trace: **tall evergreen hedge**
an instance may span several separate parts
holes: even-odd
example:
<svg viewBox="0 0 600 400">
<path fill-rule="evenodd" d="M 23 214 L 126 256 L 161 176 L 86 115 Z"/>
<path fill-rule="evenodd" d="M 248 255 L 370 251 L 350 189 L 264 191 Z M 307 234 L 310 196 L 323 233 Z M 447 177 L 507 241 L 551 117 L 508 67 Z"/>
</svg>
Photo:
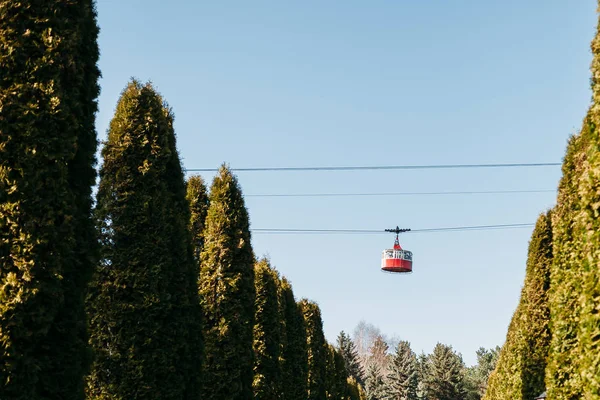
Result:
<svg viewBox="0 0 600 400">
<path fill-rule="evenodd" d="M 266 259 L 262 259 L 255 265 L 255 282 L 256 290 L 254 331 L 253 335 L 255 356 L 254 365 L 254 377 L 253 384 L 254 400 L 273 400 L 281 398 L 281 371 L 280 358 L 282 337 L 281 333 L 282 323 L 280 315 L 278 288 L 278 276 Z"/>
<path fill-rule="evenodd" d="M 580 302 L 582 306 L 580 323 L 579 344 L 581 351 L 580 370 L 583 392 L 588 399 L 600 399 L 600 226 L 600 133 L 598 129 L 600 125 L 600 23 L 599 21 L 596 35 L 591 45 L 593 59 L 591 68 L 592 76 L 591 82 L 593 103 L 590 112 L 590 130 L 586 164 L 578 193 L 581 200 L 581 213 L 579 220 L 582 230 L 580 238 L 582 244 L 579 256 L 582 268 L 581 281 L 581 293 Z"/>
<path fill-rule="evenodd" d="M 557 202 L 552 215 L 553 237 L 553 261 L 551 266 L 549 298 L 551 338 L 546 371 L 546 380 L 548 395 L 554 398 L 578 398 L 583 394 L 580 370 L 581 349 L 578 342 L 579 330 L 579 321 L 581 317 L 581 305 L 580 298 L 583 280 L 581 266 L 582 235 L 583 229 L 578 217 L 581 209 L 579 187 L 582 173 L 587 163 L 587 148 L 594 128 L 589 114 L 584 120 L 583 127 L 579 135 L 570 138 L 562 168 L 563 174 L 559 186 Z"/>
<path fill-rule="evenodd" d="M 191 214 L 190 221 L 190 229 L 192 236 L 194 255 L 199 268 L 200 256 L 204 246 L 204 231 L 207 213 L 208 213 L 209 199 L 206 186 L 202 177 L 198 175 L 194 175 L 189 178 L 187 182 L 187 201 L 188 199 Z"/>
<path fill-rule="evenodd" d="M 254 360 L 253 351 L 254 305 L 255 297 L 254 272 L 255 261 L 250 241 L 249 218 L 238 182 L 227 167 L 222 166 L 212 184 L 209 197 L 210 201 L 204 233 L 204 248 L 201 255 L 201 267 L 199 290 L 203 314 L 205 354 L 203 369 L 203 400 L 222 399 L 240 400 L 251 399 L 253 395 L 252 385 Z"/>
<path fill-rule="evenodd" d="M 533 398 L 545 390 L 545 377 L 546 363 L 551 335 L 549 328 L 550 311 L 548 301 L 548 293 L 550 285 L 550 272 L 553 256 L 551 211 L 539 216 L 530 241 L 525 279 L 519 303 L 508 330 L 506 341 L 500 353 L 499 359 L 494 373 L 490 378 L 487 391 L 483 399 L 521 399 L 525 400 Z"/>
<path fill-rule="evenodd" d="M 88 279 L 94 264 L 96 239 L 91 218 L 91 189 L 96 175 L 94 167 L 97 142 L 95 127 L 99 76 L 96 14 L 93 1 L 21 2 L 2 0 L 0 4 L 0 170 L 0 324 L 0 399 L 84 399 L 84 377 L 90 362 L 83 300 Z"/>
<path fill-rule="evenodd" d="M 294 296 L 291 284 L 284 276 L 281 280 L 281 302 L 283 307 L 284 331 L 283 335 L 285 344 L 282 351 L 283 360 L 282 361 L 283 400 L 306 400 L 307 396 L 308 370 L 308 358 L 307 335 L 306 323 L 304 319 L 302 305 L 296 302 Z"/>
<path fill-rule="evenodd" d="M 323 330 L 323 326 L 320 309 L 316 303 L 303 299 L 299 303 L 302 312 L 306 326 L 306 331 L 308 355 L 308 386 L 306 399 L 311 400 L 322 400 L 326 398 L 326 385 L 327 345 Z"/>
<path fill-rule="evenodd" d="M 348 394 L 348 374 L 346 368 L 344 359 L 340 352 L 333 346 L 327 343 L 326 384 L 326 398 L 333 400 L 347 400 Z"/>
<path fill-rule="evenodd" d="M 172 115 L 161 98 L 151 86 L 132 81 L 123 92 L 110 125 L 108 140 L 102 152 L 104 162 L 101 171 L 96 214 L 102 242 L 101 261 L 91 286 L 88 301 L 91 341 L 97 356 L 88 383 L 89 399 L 198 399 L 198 361 L 193 353 L 197 350 L 193 329 L 199 312 L 191 242 L 188 226 L 190 217 L 182 170 L 176 149 Z"/>
</svg>

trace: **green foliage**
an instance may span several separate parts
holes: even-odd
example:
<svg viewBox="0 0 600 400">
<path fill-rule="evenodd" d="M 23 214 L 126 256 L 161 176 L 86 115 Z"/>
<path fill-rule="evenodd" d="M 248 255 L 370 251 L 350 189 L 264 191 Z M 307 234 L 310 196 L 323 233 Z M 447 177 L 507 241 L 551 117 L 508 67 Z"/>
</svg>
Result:
<svg viewBox="0 0 600 400">
<path fill-rule="evenodd" d="M 337 346 L 339 351 L 343 357 L 348 375 L 354 378 L 359 384 L 364 385 L 364 371 L 360 362 L 357 350 L 355 345 L 349 336 L 343 331 L 341 331 L 337 339 Z"/>
<path fill-rule="evenodd" d="M 428 368 L 429 356 L 422 352 L 417 358 L 417 377 L 418 382 L 417 387 L 417 398 L 421 400 L 428 400 L 427 392 L 426 377 L 428 372 Z"/>
<path fill-rule="evenodd" d="M 344 359 L 340 352 L 338 352 L 334 346 L 327 344 L 326 385 L 327 391 L 326 398 L 332 400 L 346 400 L 348 395 L 348 373 L 347 373 Z"/>
<path fill-rule="evenodd" d="M 590 119 L 588 137 L 589 143 L 587 151 L 587 159 L 578 192 L 581 203 L 581 213 L 578 219 L 581 229 L 581 249 L 578 257 L 581 263 L 581 296 L 579 300 L 582 305 L 581 316 L 579 323 L 579 346 L 581 350 L 580 371 L 583 391 L 587 399 L 600 399 L 600 323 L 600 133 L 598 129 L 600 122 L 600 24 L 599 21 L 596 36 L 592 42 L 591 49 L 593 54 L 592 69 L 592 81 L 593 104 L 590 110 Z"/>
<path fill-rule="evenodd" d="M 305 321 L 307 341 L 308 367 L 308 380 L 307 395 L 306 399 L 311 400 L 322 400 L 326 398 L 326 382 L 327 346 L 324 335 L 320 309 L 316 303 L 303 299 L 299 303 Z"/>
<path fill-rule="evenodd" d="M 389 361 L 389 355 L 388 353 L 389 347 L 382 335 L 378 334 L 369 349 L 367 363 L 368 366 L 375 364 L 378 368 L 381 374 L 386 375 L 388 371 Z"/>
<path fill-rule="evenodd" d="M 256 289 L 254 335 L 254 377 L 253 384 L 254 400 L 275 400 L 281 398 L 281 374 L 280 357 L 281 329 L 282 325 L 280 314 L 277 282 L 279 278 L 277 273 L 273 270 L 266 259 L 262 259 L 255 265 L 255 283 Z"/>
<path fill-rule="evenodd" d="M 466 380 L 467 400 L 478 400 L 483 397 L 487 389 L 489 376 L 495 368 L 497 363 L 501 348 L 497 346 L 494 348 L 488 350 L 482 347 L 476 351 L 477 361 L 476 365 L 467 369 L 465 378 Z"/>
<path fill-rule="evenodd" d="M 547 362 L 546 381 L 549 398 L 575 399 L 582 397 L 582 385 L 580 371 L 581 349 L 579 345 L 579 335 L 581 312 L 580 296 L 582 292 L 583 272 L 581 268 L 583 228 L 578 217 L 581 211 L 579 188 L 582 173 L 587 163 L 586 150 L 594 129 L 589 115 L 584 121 L 581 134 L 571 137 L 563 163 L 563 176 L 560 181 L 557 202 L 552 214 L 553 238 L 553 250 L 554 256 L 551 268 L 551 283 L 548 297 L 550 312 L 550 330 L 552 334 Z"/>
<path fill-rule="evenodd" d="M 386 382 L 387 399 L 400 400 L 417 400 L 418 370 L 418 363 L 416 355 L 411 349 L 409 343 L 405 341 L 400 341 L 396 348 L 395 354 L 392 356 Z"/>
<path fill-rule="evenodd" d="M 383 375 L 378 364 L 374 363 L 368 367 L 367 375 L 365 381 L 365 391 L 367 400 L 384 400 L 386 397 L 385 384 Z"/>
<path fill-rule="evenodd" d="M 200 255 L 204 246 L 204 233 L 206 217 L 208 212 L 209 204 L 209 200 L 206 186 L 202 177 L 198 175 L 194 175 L 189 178 L 187 182 L 187 192 L 186 197 L 189 204 L 191 214 L 190 221 L 190 229 L 192 236 L 194 255 L 198 265 L 200 261 Z"/>
<path fill-rule="evenodd" d="M 205 355 L 203 371 L 203 399 L 224 399 L 239 400 L 252 398 L 253 366 L 253 339 L 255 290 L 254 281 L 254 265 L 255 261 L 250 241 L 249 218 L 238 182 L 227 167 L 222 166 L 213 181 L 209 197 L 210 202 L 205 225 L 204 238 L 205 242 L 201 257 L 200 295 L 203 314 Z"/>
<path fill-rule="evenodd" d="M 357 382 L 352 376 L 349 376 L 347 382 L 347 391 L 349 400 L 366 400 L 366 394 L 364 390 L 362 385 Z"/>
<path fill-rule="evenodd" d="M 490 378 L 489 387 L 484 399 L 531 399 L 538 395 L 545 390 L 544 379 L 550 339 L 549 323 L 550 313 L 548 302 L 548 292 L 550 284 L 550 268 L 553 256 L 551 212 L 539 216 L 538 220 L 530 241 L 525 279 L 519 304 L 509 327 L 505 344 L 501 350 L 495 374 Z"/>
<path fill-rule="evenodd" d="M 428 358 L 426 368 L 426 373 L 424 379 L 428 398 L 434 400 L 461 400 L 465 398 L 464 365 L 461 357 L 453 351 L 452 347 L 438 343 L 434 348 L 433 352 Z"/>
<path fill-rule="evenodd" d="M 0 96 L 0 288 L 0 399 L 82 399 L 84 395 L 84 377 L 90 362 L 85 321 L 84 302 L 85 288 L 94 264 L 96 253 L 93 223 L 91 219 L 91 190 L 96 175 L 94 167 L 97 142 L 95 127 L 99 76 L 96 14 L 92 1 L 19 2 L 0 0 Z"/>
<path fill-rule="evenodd" d="M 90 341 L 97 355 L 88 383 L 89 399 L 198 399 L 198 349 L 194 330 L 199 312 L 191 242 L 188 226 L 190 216 L 185 194 L 183 174 L 176 148 L 172 114 L 151 86 L 132 81 L 123 92 L 110 125 L 108 140 L 103 150 L 104 163 L 101 170 L 96 213 L 102 244 L 100 264 L 92 282 L 88 299 L 88 310 L 90 318 Z"/>
<path fill-rule="evenodd" d="M 291 285 L 286 278 L 282 278 L 281 283 L 281 305 L 283 309 L 284 329 L 283 341 L 285 344 L 282 351 L 283 357 L 282 365 L 283 397 L 284 400 L 307 400 L 308 364 L 307 329 L 304 319 L 302 306 L 296 303 Z"/>
<path fill-rule="evenodd" d="M 521 302 L 523 306 L 523 318 L 520 322 L 522 334 L 522 365 L 520 373 L 522 384 L 521 397 L 528 400 L 537 396 L 545 390 L 545 372 L 551 335 L 549 328 L 550 311 L 548 303 L 548 292 L 550 285 L 550 269 L 553 257 L 551 212 L 539 216 L 530 241 L 529 248 L 525 281 L 521 296 Z"/>
</svg>

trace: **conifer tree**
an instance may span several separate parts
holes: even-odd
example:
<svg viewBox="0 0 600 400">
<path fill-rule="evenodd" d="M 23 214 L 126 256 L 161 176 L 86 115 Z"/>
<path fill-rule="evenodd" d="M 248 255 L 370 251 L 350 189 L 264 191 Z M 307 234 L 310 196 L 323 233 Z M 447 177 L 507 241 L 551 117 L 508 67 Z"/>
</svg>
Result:
<svg viewBox="0 0 600 400">
<path fill-rule="evenodd" d="M 484 396 L 484 400 L 500 400 L 509 398 L 514 399 L 520 398 L 520 393 L 522 388 L 522 384 L 520 372 L 522 367 L 522 332 L 519 328 L 520 321 L 523 319 L 523 306 L 520 302 L 511 319 L 508 329 L 505 342 L 500 351 L 498 362 L 495 369 L 490 375 L 486 392 Z"/>
<path fill-rule="evenodd" d="M 551 214 L 549 212 L 539 216 L 536 226 L 533 232 L 529 247 L 526 274 L 519 304 L 510 325 L 505 344 L 501 350 L 494 377 L 490 379 L 489 389 L 485 397 L 487 399 L 503 399 L 507 398 L 524 400 L 533 398 L 545 390 L 544 379 L 550 339 L 549 323 L 550 315 L 548 303 L 548 291 L 550 284 L 550 266 L 552 262 L 552 235 Z"/>
<path fill-rule="evenodd" d="M 366 395 L 364 391 L 363 386 L 358 383 L 352 376 L 349 376 L 347 382 L 347 391 L 349 400 L 366 400 Z"/>
<path fill-rule="evenodd" d="M 344 360 L 341 354 L 336 349 L 333 345 L 327 344 L 327 363 L 326 372 L 327 378 L 326 382 L 327 392 L 327 399 L 336 400 L 346 400 L 348 393 L 348 375 L 346 369 Z"/>
<path fill-rule="evenodd" d="M 275 400 L 281 398 L 281 367 L 280 362 L 281 322 L 277 288 L 278 275 L 272 269 L 267 259 L 262 259 L 255 265 L 255 275 L 256 297 L 255 301 L 254 346 L 255 359 L 254 364 L 254 377 L 253 384 L 254 400 Z"/>
<path fill-rule="evenodd" d="M 417 387 L 417 398 L 420 400 L 428 400 L 426 379 L 428 372 L 429 356 L 422 352 L 417 358 L 417 378 L 418 382 Z"/>
<path fill-rule="evenodd" d="M 579 347 L 581 351 L 580 369 L 579 374 L 582 380 L 582 391 L 588 399 L 600 399 L 600 323 L 600 133 L 598 129 L 600 125 L 600 20 L 597 25 L 597 32 L 591 46 L 593 57 L 591 69 L 592 106 L 590 110 L 590 131 L 587 155 L 587 160 L 578 193 L 581 200 L 581 214 L 578 219 L 583 231 L 578 238 L 581 242 L 581 249 L 577 257 L 581 262 L 581 296 L 579 300 L 582 305 L 581 316 L 579 327 Z"/>
<path fill-rule="evenodd" d="M 204 233 L 205 223 L 209 205 L 208 195 L 206 186 L 202 177 L 198 175 L 194 175 L 189 178 L 187 182 L 187 192 L 186 197 L 189 203 L 191 215 L 190 220 L 190 229 L 192 236 L 194 256 L 199 266 L 200 256 L 204 246 Z"/>
<path fill-rule="evenodd" d="M 337 347 L 344 360 L 347 372 L 351 376 L 360 384 L 364 386 L 364 372 L 358 356 L 358 353 L 356 347 L 350 337 L 343 331 L 341 331 L 337 339 Z"/>
<path fill-rule="evenodd" d="M 254 265 L 255 261 L 250 240 L 249 219 L 240 187 L 237 180 L 227 167 L 222 166 L 213 181 L 209 197 L 210 203 L 205 224 L 204 248 L 201 254 L 200 294 L 203 315 L 203 329 L 204 335 L 203 396 L 204 400 L 217 399 L 244 400 L 252 398 L 253 369 L 254 365 L 253 354 L 254 303 L 255 297 L 254 274 Z"/>
<path fill-rule="evenodd" d="M 188 228 L 189 216 L 182 170 L 176 148 L 172 114 L 161 98 L 151 86 L 132 81 L 123 92 L 110 125 L 108 140 L 103 150 L 104 163 L 101 170 L 96 213 L 102 241 L 101 261 L 91 286 L 88 301 L 90 320 L 90 341 L 96 353 L 96 359 L 88 383 L 88 398 L 93 399 L 135 398 L 154 399 L 198 399 L 198 368 L 195 342 L 191 339 L 198 308 L 190 234 Z"/>
<path fill-rule="evenodd" d="M 388 353 L 389 347 L 382 335 L 377 335 L 375 339 L 369 349 L 367 363 L 368 366 L 375 364 L 377 365 L 380 372 L 383 376 L 387 375 L 389 363 L 389 355 Z"/>
<path fill-rule="evenodd" d="M 546 389 L 545 382 L 545 372 L 551 335 L 549 327 L 550 312 L 548 301 L 548 292 L 550 285 L 550 270 L 553 256 L 551 211 L 539 216 L 530 241 L 529 248 L 525 281 L 521 296 L 523 305 L 523 318 L 520 322 L 523 340 L 522 347 L 522 364 L 521 375 L 522 387 L 520 395 L 526 400 L 536 397 Z"/>
<path fill-rule="evenodd" d="M 478 400 L 482 398 L 486 392 L 489 376 L 496 367 L 500 350 L 499 345 L 494 348 L 488 349 L 481 347 L 476 351 L 477 361 L 476 365 L 467 369 L 466 373 L 467 395 L 467 400 Z"/>
<path fill-rule="evenodd" d="M 326 382 L 327 346 L 324 335 L 320 309 L 316 303 L 303 299 L 299 303 L 302 311 L 306 327 L 308 363 L 308 375 L 307 400 L 322 400 L 326 398 Z"/>
<path fill-rule="evenodd" d="M 434 348 L 432 354 L 428 357 L 427 372 L 425 378 L 428 398 L 434 400 L 460 400 L 464 399 L 465 393 L 463 373 L 464 364 L 461 357 L 453 351 L 452 347 L 438 343 Z"/>
<path fill-rule="evenodd" d="M 96 14 L 93 1 L 18 2 L 3 0 L 0 4 L 0 52 L 0 102 L 2 111 L 0 117 L 0 285 L 3 289 L 0 298 L 0 399 L 82 399 L 84 395 L 84 377 L 90 362 L 83 299 L 96 254 L 96 241 L 91 212 L 91 191 L 96 175 L 94 167 L 97 142 L 95 127 L 99 76 Z"/>
<path fill-rule="evenodd" d="M 578 215 L 581 209 L 579 187 L 581 176 L 587 162 L 587 147 L 595 130 L 589 114 L 584 120 L 580 134 L 570 138 L 562 168 L 563 174 L 559 186 L 557 203 L 552 213 L 553 241 L 553 259 L 550 275 L 550 287 L 548 297 L 550 316 L 549 327 L 552 335 L 549 347 L 546 372 L 546 380 L 548 395 L 552 398 L 580 398 L 582 394 L 582 386 L 580 370 L 581 350 L 578 340 L 581 312 L 581 285 L 583 281 L 581 265 L 581 240 L 583 230 Z"/>
<path fill-rule="evenodd" d="M 417 400 L 418 370 L 418 363 L 416 355 L 411 349 L 409 343 L 405 341 L 400 341 L 397 346 L 395 353 L 391 359 L 389 371 L 386 382 L 387 399 L 400 400 Z"/>
<path fill-rule="evenodd" d="M 368 367 L 367 375 L 365 381 L 365 391 L 367 400 L 382 400 L 386 399 L 387 394 L 385 390 L 385 384 L 383 375 L 378 364 L 374 363 Z"/>
<path fill-rule="evenodd" d="M 285 345 L 282 350 L 283 358 L 282 364 L 283 400 L 307 400 L 308 364 L 307 331 L 303 315 L 302 306 L 296 303 L 290 282 L 284 277 L 281 281 L 281 301 L 283 308 Z"/>
</svg>

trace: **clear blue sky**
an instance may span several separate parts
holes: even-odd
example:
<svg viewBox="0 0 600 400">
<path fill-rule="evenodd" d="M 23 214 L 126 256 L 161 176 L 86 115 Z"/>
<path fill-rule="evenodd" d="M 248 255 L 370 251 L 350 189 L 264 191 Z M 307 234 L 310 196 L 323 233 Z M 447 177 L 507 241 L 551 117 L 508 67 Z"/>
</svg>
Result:
<svg viewBox="0 0 600 400">
<path fill-rule="evenodd" d="M 578 130 L 589 103 L 589 45 L 596 28 L 595 0 L 415 1 L 279 1 L 99 0 L 102 89 L 97 126 L 103 140 L 118 97 L 130 77 L 153 81 L 175 111 L 179 150 L 186 168 L 214 168 L 227 161 L 232 167 L 473 163 L 562 161 L 568 136 Z M 452 345 L 472 365 L 477 347 L 501 345 L 523 281 L 530 229 L 404 235 L 402 244 L 413 252 L 415 274 L 395 277 L 379 271 L 381 249 L 391 246 L 394 237 L 377 235 L 301 236 L 253 235 L 256 255 L 268 254 L 276 267 L 292 281 L 296 295 L 316 300 L 322 309 L 326 336 L 332 342 L 340 330 L 351 332 L 361 319 L 378 326 L 385 334 L 410 341 L 415 351 L 430 352 L 437 341 Z M 253 228 L 339 228 L 382 229 L 398 225 L 415 228 L 532 222 L 555 201 L 555 193 L 538 194 L 406 197 L 284 198 L 246 197 Z M 475 170 L 249 173 L 237 174 L 245 194 L 276 193 L 487 190 L 555 189 L 560 176 L 559 167 L 515 170 Z"/>
</svg>

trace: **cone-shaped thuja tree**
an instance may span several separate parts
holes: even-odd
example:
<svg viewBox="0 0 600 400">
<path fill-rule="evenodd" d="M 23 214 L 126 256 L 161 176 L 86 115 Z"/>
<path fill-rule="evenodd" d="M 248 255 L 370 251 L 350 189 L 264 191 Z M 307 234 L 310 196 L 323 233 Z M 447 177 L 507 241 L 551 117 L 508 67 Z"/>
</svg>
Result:
<svg viewBox="0 0 600 400">
<path fill-rule="evenodd" d="M 175 147 L 172 116 L 160 97 L 151 86 L 132 81 L 123 92 L 110 125 L 108 140 L 103 150 L 104 163 L 101 170 L 96 213 L 102 241 L 101 261 L 91 286 L 88 301 L 91 343 L 96 351 L 96 359 L 88 383 L 89 399 L 137 398 L 152 399 L 198 399 L 198 361 L 194 359 L 198 341 L 191 339 L 196 332 L 192 332 L 199 311 L 190 235 L 188 230 L 189 214 L 181 166 Z"/>
<path fill-rule="evenodd" d="M 548 303 L 548 292 L 550 284 L 550 267 L 552 263 L 552 234 L 551 213 L 547 212 L 539 217 L 530 242 L 525 280 L 519 304 L 511 322 L 505 343 L 501 351 L 494 375 L 490 379 L 485 399 L 531 399 L 538 395 L 545 390 L 544 380 L 550 337 L 549 325 L 550 313 Z"/>
<path fill-rule="evenodd" d="M 396 348 L 395 354 L 391 357 L 388 375 L 386 382 L 386 392 L 389 399 L 398 400 L 417 400 L 418 368 L 418 363 L 416 355 L 411 349 L 409 343 L 405 341 L 400 341 Z"/>
<path fill-rule="evenodd" d="M 326 396 L 326 382 L 327 344 L 325 340 L 320 309 L 316 303 L 303 299 L 299 303 L 303 314 L 306 327 L 307 344 L 308 354 L 308 385 L 306 398 L 309 400 L 323 400 Z"/>
<path fill-rule="evenodd" d="M 189 178 L 187 182 L 187 201 L 188 199 L 191 214 L 190 221 L 190 229 L 192 236 L 194 255 L 199 265 L 200 255 L 204 246 L 204 233 L 205 223 L 209 205 L 208 195 L 206 186 L 202 177 L 198 175 L 194 175 Z"/>
<path fill-rule="evenodd" d="M 348 388 L 348 374 L 346 370 L 344 359 L 337 349 L 333 346 L 327 343 L 326 384 L 327 399 L 343 400 L 347 399 L 349 393 Z"/>
<path fill-rule="evenodd" d="M 209 197 L 210 201 L 206 222 L 204 238 L 205 242 L 201 257 L 200 296 L 203 313 L 205 356 L 203 371 L 203 399 L 251 399 L 253 395 L 252 387 L 253 377 L 253 339 L 255 291 L 254 280 L 254 257 L 250 240 L 249 219 L 240 188 L 236 179 L 227 168 L 223 166 L 213 181 Z"/>
<path fill-rule="evenodd" d="M 557 203 L 552 214 L 553 238 L 553 261 L 551 267 L 551 280 L 548 300 L 550 311 L 550 329 L 552 336 L 549 349 L 546 372 L 547 394 L 553 398 L 578 398 L 582 395 L 579 368 L 581 350 L 577 341 L 581 308 L 579 299 L 581 291 L 582 273 L 580 260 L 582 228 L 580 221 L 577 217 L 581 210 L 579 188 L 580 178 L 587 162 L 587 148 L 594 130 L 589 114 L 585 119 L 580 134 L 572 137 L 569 142 L 563 164 L 563 175 L 560 182 Z"/>
<path fill-rule="evenodd" d="M 582 267 L 581 296 L 579 300 L 582 305 L 581 316 L 579 328 L 579 347 L 581 351 L 580 369 L 579 373 L 582 379 L 582 391 L 588 399 L 600 399 L 600 259 L 600 133 L 598 129 L 600 125 L 600 21 L 597 27 L 597 34 L 591 45 L 593 55 L 592 68 L 592 84 L 593 102 L 590 112 L 590 130 L 587 160 L 578 193 L 581 200 L 581 213 L 579 220 L 582 230 L 578 238 L 581 242 L 581 249 L 578 255 Z"/>
<path fill-rule="evenodd" d="M 83 399 L 83 378 L 89 363 L 83 297 L 88 278 L 94 263 L 96 241 L 90 215 L 92 201 L 90 192 L 96 176 L 94 168 L 97 140 L 94 126 L 99 86 L 97 27 L 93 1 L 26 2 L 0 1 L 0 63 L 2 70 L 0 76 L 0 262 L 0 399 Z"/>
<path fill-rule="evenodd" d="M 255 284 L 256 290 L 254 332 L 254 348 L 255 358 L 254 363 L 253 398 L 257 400 L 272 400 L 281 398 L 281 367 L 280 363 L 281 341 L 281 330 L 282 326 L 279 307 L 278 286 L 278 275 L 270 266 L 268 260 L 262 259 L 255 265 Z"/>
<path fill-rule="evenodd" d="M 500 400 L 509 398 L 514 399 L 520 398 L 520 392 L 522 388 L 521 377 L 519 372 L 522 368 L 522 348 L 521 343 L 523 343 L 522 334 L 519 328 L 523 313 L 523 305 L 519 304 L 511 319 L 508 329 L 505 342 L 500 352 L 498 362 L 494 370 L 489 377 L 487 390 L 483 398 L 485 400 Z"/>
<path fill-rule="evenodd" d="M 549 327 L 550 312 L 548 302 L 548 292 L 550 285 L 550 269 L 553 257 L 551 211 L 539 216 L 538 220 L 530 241 L 525 281 L 521 297 L 521 301 L 523 305 L 523 317 L 521 324 L 523 343 L 521 379 L 522 383 L 521 395 L 524 400 L 528 400 L 537 396 L 545 390 L 545 371 L 549 345 L 551 337 Z"/>
<path fill-rule="evenodd" d="M 343 331 L 338 335 L 337 342 L 337 346 L 339 351 L 343 357 L 348 374 L 353 377 L 356 381 L 362 385 L 364 384 L 364 371 L 360 362 L 357 350 L 355 345 L 351 338 Z"/>
<path fill-rule="evenodd" d="M 303 315 L 302 306 L 296 303 L 291 285 L 285 277 L 281 281 L 281 294 L 283 309 L 285 346 L 283 348 L 282 376 L 283 388 L 283 400 L 307 400 L 308 364 L 307 331 Z"/>
</svg>

